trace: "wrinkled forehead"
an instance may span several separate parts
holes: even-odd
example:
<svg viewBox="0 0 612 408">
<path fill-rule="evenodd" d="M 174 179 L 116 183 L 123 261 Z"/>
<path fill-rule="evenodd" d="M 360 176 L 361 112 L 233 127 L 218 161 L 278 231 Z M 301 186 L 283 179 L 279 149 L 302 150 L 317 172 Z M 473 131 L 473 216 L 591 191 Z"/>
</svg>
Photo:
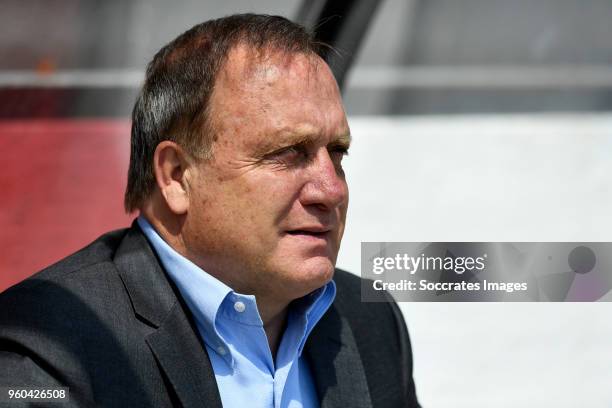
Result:
<svg viewBox="0 0 612 408">
<path fill-rule="evenodd" d="M 260 48 L 254 48 L 244 44 L 239 44 L 229 51 L 227 58 L 219 72 L 216 85 L 237 87 L 254 84 L 259 87 L 276 85 L 280 80 L 288 81 L 295 80 L 303 81 L 304 85 L 314 81 L 320 80 L 322 76 L 335 82 L 329 68 L 322 58 L 313 53 L 309 53 L 280 50 L 268 47 Z"/>
</svg>

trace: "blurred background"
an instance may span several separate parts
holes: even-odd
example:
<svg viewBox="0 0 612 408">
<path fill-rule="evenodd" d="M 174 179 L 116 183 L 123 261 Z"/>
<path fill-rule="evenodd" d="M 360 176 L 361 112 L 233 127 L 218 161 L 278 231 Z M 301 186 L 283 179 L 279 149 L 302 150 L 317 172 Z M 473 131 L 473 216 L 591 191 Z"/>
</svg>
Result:
<svg viewBox="0 0 612 408">
<path fill-rule="evenodd" d="M 378 2 L 354 1 L 362 19 L 331 12 L 324 28 L 357 21 L 340 35 L 338 48 L 344 59 L 334 65 L 344 85 L 344 99 L 355 143 L 345 165 L 351 191 L 349 217 L 338 265 L 359 275 L 361 241 L 518 241 L 612 241 L 612 0 L 386 0 Z M 310 23 L 325 1 L 277 0 L 184 1 L 0 0 L 0 151 L 3 166 L 0 175 L 0 291 L 92 241 L 107 230 L 128 226 L 132 219 L 121 210 L 129 153 L 129 116 L 147 63 L 161 46 L 200 21 L 238 12 L 278 14 Z M 440 304 L 402 303 L 413 343 L 417 391 L 423 407 L 612 407 L 612 307 L 607 303 L 520 303 Z"/>
</svg>

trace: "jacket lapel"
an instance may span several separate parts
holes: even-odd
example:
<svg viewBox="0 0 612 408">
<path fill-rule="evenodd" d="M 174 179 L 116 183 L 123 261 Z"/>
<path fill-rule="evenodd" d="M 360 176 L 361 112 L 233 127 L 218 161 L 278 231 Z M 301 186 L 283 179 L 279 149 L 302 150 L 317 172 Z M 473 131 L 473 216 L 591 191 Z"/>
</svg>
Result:
<svg viewBox="0 0 612 408">
<path fill-rule="evenodd" d="M 188 310 L 179 300 L 175 291 L 168 280 L 148 242 L 135 222 L 118 249 L 115 258 L 115 262 L 137 315 L 155 329 L 146 337 L 146 341 L 161 369 L 168 379 L 183 407 L 222 407 L 221 402 L 212 366 L 204 345 L 200 340 L 195 327 L 188 317 Z"/>
<path fill-rule="evenodd" d="M 364 369 L 361 360 L 358 348 L 351 329 L 346 319 L 341 316 L 336 307 L 332 306 L 318 323 L 312 333 L 306 345 L 306 352 L 321 404 L 321 408 L 342 408 L 346 407 L 363 408 L 371 408 L 372 405 Z"/>
<path fill-rule="evenodd" d="M 208 356 L 203 345 L 196 336 L 179 302 L 177 302 L 170 312 L 168 316 L 157 331 L 148 336 L 146 340 L 157 360 L 173 386 L 178 397 L 184 407 L 222 407 L 221 402 L 213 370 Z"/>
</svg>

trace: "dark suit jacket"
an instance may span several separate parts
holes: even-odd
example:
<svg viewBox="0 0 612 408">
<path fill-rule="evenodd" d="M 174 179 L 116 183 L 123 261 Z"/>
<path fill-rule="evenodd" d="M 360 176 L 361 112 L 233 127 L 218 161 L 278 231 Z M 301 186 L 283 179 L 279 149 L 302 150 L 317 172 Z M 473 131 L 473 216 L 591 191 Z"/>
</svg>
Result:
<svg viewBox="0 0 612 408">
<path fill-rule="evenodd" d="M 27 387 L 69 387 L 72 406 L 138 407 L 179 406 L 190 407 L 221 407 L 221 402 L 209 357 L 194 325 L 190 312 L 166 275 L 141 230 L 135 225 L 129 228 L 104 235 L 84 249 L 0 294 L 0 385 Z M 338 288 L 336 300 L 312 332 L 305 347 L 322 407 L 417 407 L 412 371 L 411 349 L 404 321 L 395 303 L 361 303 L 360 298 L 360 279 L 338 269 L 334 278 Z"/>
</svg>

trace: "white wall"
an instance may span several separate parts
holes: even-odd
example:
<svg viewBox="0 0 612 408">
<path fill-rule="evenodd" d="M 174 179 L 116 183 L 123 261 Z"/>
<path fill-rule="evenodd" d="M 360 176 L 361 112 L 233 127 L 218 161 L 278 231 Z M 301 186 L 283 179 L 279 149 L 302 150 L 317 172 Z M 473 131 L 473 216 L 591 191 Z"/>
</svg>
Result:
<svg viewBox="0 0 612 408">
<path fill-rule="evenodd" d="M 360 241 L 502 241 L 612 241 L 612 115 L 548 115 L 533 116 L 440 116 L 400 118 L 354 117 L 349 119 L 354 141 L 345 165 L 351 193 L 347 228 L 337 266 L 360 273 Z M 402 303 L 401 307 L 405 315 L 413 344 L 417 390 L 423 407 L 612 407 L 612 304 L 606 303 Z"/>
</svg>

